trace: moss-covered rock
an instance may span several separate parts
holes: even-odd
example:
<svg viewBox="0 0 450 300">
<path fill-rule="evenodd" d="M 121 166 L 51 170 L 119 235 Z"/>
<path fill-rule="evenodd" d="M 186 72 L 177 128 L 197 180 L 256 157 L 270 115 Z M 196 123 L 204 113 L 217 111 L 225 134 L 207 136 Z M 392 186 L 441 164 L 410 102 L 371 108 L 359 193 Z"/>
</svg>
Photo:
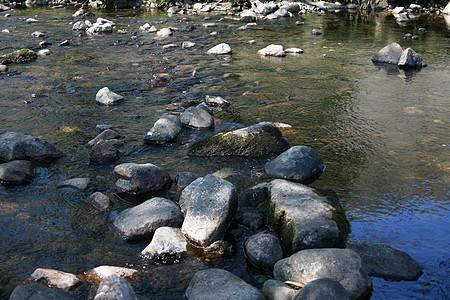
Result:
<svg viewBox="0 0 450 300">
<path fill-rule="evenodd" d="M 248 127 L 225 133 L 221 133 L 205 139 L 192 143 L 188 150 L 188 154 L 192 156 L 205 156 L 209 157 L 216 156 L 232 156 L 255 157 L 264 157 L 281 153 L 289 148 L 288 142 L 283 138 L 281 133 L 277 127 L 272 123 L 268 122 L 263 122 Z"/>
<path fill-rule="evenodd" d="M 33 61 L 37 59 L 37 54 L 32 50 L 24 48 L 25 49 L 18 50 L 11 53 L 5 54 L 0 56 L 0 64 L 26 63 Z"/>
</svg>

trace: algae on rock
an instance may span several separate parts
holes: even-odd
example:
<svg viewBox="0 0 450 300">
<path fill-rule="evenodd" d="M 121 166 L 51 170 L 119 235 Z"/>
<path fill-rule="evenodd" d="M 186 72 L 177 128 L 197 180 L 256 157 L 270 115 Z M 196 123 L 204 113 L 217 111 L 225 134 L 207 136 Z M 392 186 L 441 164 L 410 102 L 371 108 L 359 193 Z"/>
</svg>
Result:
<svg viewBox="0 0 450 300">
<path fill-rule="evenodd" d="M 5 54 L 0 56 L 0 64 L 26 63 L 29 62 L 36 60 L 38 56 L 37 55 L 34 51 L 29 49 L 23 48 L 23 49 L 15 51 L 11 53 Z"/>
</svg>

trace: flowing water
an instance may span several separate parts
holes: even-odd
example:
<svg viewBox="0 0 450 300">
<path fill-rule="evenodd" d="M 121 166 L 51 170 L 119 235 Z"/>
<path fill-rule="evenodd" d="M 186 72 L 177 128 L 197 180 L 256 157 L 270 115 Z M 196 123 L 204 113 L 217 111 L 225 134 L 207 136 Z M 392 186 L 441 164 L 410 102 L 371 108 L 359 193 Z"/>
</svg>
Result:
<svg viewBox="0 0 450 300">
<path fill-rule="evenodd" d="M 241 244 L 250 233 L 243 228 L 243 237 L 235 246 L 235 255 L 219 259 L 207 259 L 190 254 L 176 263 L 156 263 L 138 257 L 149 241 L 127 243 L 115 236 L 109 226 L 108 215 L 96 210 L 84 201 L 91 191 L 101 191 L 110 196 L 117 213 L 137 203 L 114 194 L 113 165 L 90 166 L 86 143 L 96 135 L 95 125 L 108 123 L 128 139 L 117 164 L 127 162 L 152 162 L 174 175 L 182 171 L 190 171 L 200 176 L 217 171 L 235 184 L 240 192 L 267 179 L 260 175 L 267 160 L 211 158 L 205 159 L 187 157 L 187 146 L 191 140 L 261 121 L 275 121 L 292 124 L 297 130 L 283 133 L 290 144 L 311 146 L 321 155 L 327 167 L 323 175 L 311 186 L 335 191 L 341 200 L 352 228 L 350 239 L 387 244 L 410 254 L 424 268 L 424 274 L 414 282 L 394 282 L 373 278 L 374 290 L 372 299 L 448 299 L 450 293 L 449 196 L 450 148 L 449 133 L 450 100 L 449 30 L 442 16 L 423 16 L 404 26 L 399 26 L 391 15 L 379 15 L 368 17 L 346 12 L 323 15 L 305 15 L 306 26 L 294 25 L 300 17 L 262 22 L 244 31 L 236 30 L 242 24 L 228 16 L 212 15 L 205 21 L 203 16 L 168 16 L 162 13 L 142 11 L 97 11 L 95 15 L 113 20 L 119 29 L 126 29 L 128 33 L 93 36 L 80 35 L 71 30 L 73 9 L 15 9 L 8 18 L 0 16 L 0 30 L 9 29 L 9 33 L 0 33 L 0 55 L 25 47 L 36 49 L 41 39 L 29 35 L 36 30 L 46 33 L 45 41 L 52 42 L 52 54 L 31 63 L 11 66 L 8 74 L 0 74 L 0 131 L 11 130 L 42 137 L 64 152 L 64 157 L 49 165 L 37 166 L 33 183 L 23 186 L 0 186 L 0 298 L 6 298 L 15 286 L 22 283 L 38 266 L 79 274 L 99 265 L 131 266 L 143 272 L 142 280 L 135 285 L 136 292 L 149 298 L 162 299 L 181 299 L 190 279 L 196 271 L 210 267 L 225 268 L 258 287 L 269 274 L 256 270 L 246 263 Z M 214 130 L 185 132 L 177 143 L 156 147 L 144 144 L 143 137 L 170 104 L 184 100 L 201 100 L 207 94 L 222 96 L 233 104 L 230 109 L 215 113 L 216 125 Z M 414 48 L 429 66 L 417 72 L 376 66 L 371 61 L 372 55 L 391 41 Z M 270 44 L 303 48 L 304 54 L 275 59 L 261 59 L 256 51 Z M 74 177 L 90 177 L 94 183 L 86 194 L 56 188 L 57 182 Z M 95 104 L 95 92 L 105 86 L 126 98 L 119 106 L 106 107 Z M 147 22 L 160 28 L 170 26 L 180 29 L 171 38 L 155 39 L 155 34 L 139 32 L 139 26 Z M 207 55 L 206 50 L 221 42 L 228 42 L 234 51 L 231 56 L 220 57 Z M 195 48 L 163 51 L 161 46 L 189 40 L 196 43 Z M 403 41 L 404 33 L 417 34 L 420 27 L 428 29 L 417 41 Z M 78 298 L 87 298 L 90 287 L 84 285 L 72 293 Z M 313 27 L 324 31 L 320 37 L 310 34 Z M 31 24 L 24 22 L 27 17 L 36 17 L 40 22 Z M 176 200 L 177 195 L 172 189 L 165 196 Z M 64 39 L 70 40 L 70 46 L 57 46 Z M 205 22 L 217 23 L 215 27 L 202 27 Z"/>
</svg>

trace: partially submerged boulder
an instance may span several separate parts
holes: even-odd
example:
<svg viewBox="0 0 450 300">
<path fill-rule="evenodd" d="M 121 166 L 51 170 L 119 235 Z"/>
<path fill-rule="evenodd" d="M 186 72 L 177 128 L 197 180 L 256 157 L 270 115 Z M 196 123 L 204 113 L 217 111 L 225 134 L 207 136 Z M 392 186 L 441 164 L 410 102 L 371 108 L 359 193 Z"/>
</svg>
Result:
<svg viewBox="0 0 450 300">
<path fill-rule="evenodd" d="M 231 48 L 228 44 L 224 43 L 222 43 L 215 46 L 207 51 L 208 54 L 220 55 L 231 54 L 232 52 Z"/>
<path fill-rule="evenodd" d="M 11 184 L 24 184 L 28 183 L 32 180 L 33 174 L 31 162 L 26 160 L 17 160 L 11 161 L 6 163 L 0 164 L 0 183 Z"/>
<path fill-rule="evenodd" d="M 219 177 L 210 174 L 197 179 L 184 189 L 180 197 L 179 203 L 185 217 L 182 227 L 182 231 L 186 238 L 203 247 L 209 246 L 212 243 L 222 238 L 231 220 L 234 216 L 237 210 L 238 200 L 238 195 L 236 189 L 233 184 Z"/>
<path fill-rule="evenodd" d="M 263 56 L 267 56 L 282 57 L 286 56 L 286 54 L 282 45 L 278 45 L 272 44 L 264 48 L 259 50 L 258 53 L 259 55 Z"/>
<path fill-rule="evenodd" d="M 123 100 L 124 97 L 113 92 L 107 87 L 104 87 L 98 91 L 96 95 L 96 102 L 104 105 L 114 105 L 119 102 Z"/>
<path fill-rule="evenodd" d="M 11 53 L 5 54 L 0 56 L 0 64 L 5 64 L 5 65 L 9 64 L 20 63 L 27 63 L 36 60 L 38 56 L 33 50 L 28 49 L 24 48 L 25 49 L 18 50 Z"/>
<path fill-rule="evenodd" d="M 60 158 L 63 154 L 51 144 L 39 138 L 29 135 L 8 131 L 0 134 L 0 160 L 8 161 L 15 160 L 24 160 L 39 161 Z"/>
<path fill-rule="evenodd" d="M 289 148 L 289 145 L 282 135 L 280 131 L 273 123 L 267 122 L 263 122 L 244 128 L 224 133 L 220 133 L 211 137 L 193 143 L 189 146 L 188 155 L 197 156 L 232 156 L 255 157 L 265 157 L 270 155 L 279 154 Z"/>
<path fill-rule="evenodd" d="M 391 43 L 383 48 L 376 54 L 372 58 L 373 63 L 385 63 L 398 65 L 399 67 L 418 68 L 426 66 L 422 59 L 414 50 L 410 48 L 404 49 L 397 43 Z"/>
<path fill-rule="evenodd" d="M 388 280 L 417 280 L 423 272 L 422 267 L 408 254 L 387 245 L 366 243 L 362 242 L 350 242 L 347 247 L 353 250 L 359 254 L 363 260 L 368 274 L 370 276 L 381 277 Z"/>
<path fill-rule="evenodd" d="M 67 292 L 73 289 L 81 284 L 81 280 L 73 274 L 64 272 L 57 270 L 38 268 L 33 272 L 27 280 L 27 282 L 38 283 L 42 283 L 47 286 L 53 288 Z"/>
<path fill-rule="evenodd" d="M 77 191 L 81 191 L 83 192 L 87 190 L 91 182 L 92 181 L 88 178 L 72 178 L 59 183 L 58 186 L 60 188 L 69 188 Z"/>
<path fill-rule="evenodd" d="M 228 271 L 221 269 L 206 269 L 208 270 L 203 270 L 196 273 L 190 282 L 185 294 L 186 299 L 206 300 L 209 299 L 223 299 L 246 300 L 261 300 L 265 299 L 264 295 L 256 288 L 250 285 L 240 278 Z"/>
<path fill-rule="evenodd" d="M 146 201 L 141 204 L 131 208 L 126 209 L 119 214 L 112 224 L 113 228 L 122 239 L 127 240 L 133 240 L 151 237 L 158 228 L 163 226 L 174 227 L 180 227 L 183 221 L 183 216 L 178 206 L 173 201 L 160 197 L 156 197 Z"/>
<path fill-rule="evenodd" d="M 28 285 L 20 285 L 15 288 L 12 293 L 9 299 L 12 300 L 22 300 L 26 299 L 41 300 L 74 300 L 75 298 L 70 294 L 66 292 L 47 287 L 40 284 L 35 283 Z"/>
<path fill-rule="evenodd" d="M 265 269 L 272 269 L 276 262 L 284 257 L 282 248 L 281 244 L 276 236 L 271 233 L 267 232 L 261 232 L 251 236 L 246 240 L 244 249 L 246 254 L 250 261 L 256 266 Z"/>
<path fill-rule="evenodd" d="M 156 121 L 153 126 L 144 139 L 147 143 L 156 144 L 163 144 L 175 141 L 178 135 L 182 129 L 182 124 L 178 115 L 170 114 L 164 114 L 161 118 Z"/>
<path fill-rule="evenodd" d="M 269 186 L 268 215 L 269 221 L 273 231 L 277 234 L 288 253 L 294 253 L 300 250 L 314 248 L 344 247 L 349 231 L 349 225 L 342 207 L 339 202 L 339 200 L 321 196 L 314 189 L 304 185 L 283 180 L 278 179 L 270 182 Z"/>
<path fill-rule="evenodd" d="M 305 285 L 317 279 L 324 278 L 334 279 L 342 285 L 350 296 L 351 299 L 363 298 L 371 292 L 372 288 L 372 283 L 364 268 L 364 264 L 360 256 L 352 250 L 348 249 L 327 248 L 325 249 L 309 249 L 300 251 L 287 258 L 281 260 L 276 263 L 274 267 L 274 275 L 275 279 L 283 281 L 291 281 Z"/>
<path fill-rule="evenodd" d="M 96 208 L 100 210 L 104 210 L 105 211 L 110 209 L 112 205 L 110 200 L 109 197 L 104 194 L 100 192 L 94 192 L 88 197 L 87 202 L 89 203 Z"/>
<path fill-rule="evenodd" d="M 183 253 L 187 251 L 187 243 L 180 229 L 171 227 L 159 227 L 155 232 L 151 242 L 141 253 L 142 256 L 150 258 L 164 258 L 168 256 L 172 256 L 177 255 Z"/>
<path fill-rule="evenodd" d="M 157 166 L 150 163 L 145 164 L 125 163 L 119 165 L 114 168 L 114 174 L 118 179 L 115 184 L 116 189 L 119 194 L 123 194 L 131 196 L 141 195 L 149 193 L 154 193 L 162 191 L 170 187 L 172 181 L 168 172 Z"/>
<path fill-rule="evenodd" d="M 352 299 L 345 289 L 337 280 L 329 278 L 321 278 L 312 281 L 305 285 L 292 300 L 317 300 L 328 299 L 332 297 L 332 299 L 347 300 L 352 300 Z"/>
<path fill-rule="evenodd" d="M 114 274 L 103 279 L 97 290 L 94 300 L 116 300 L 114 299 L 138 300 L 138 299 L 132 287 L 124 278 L 120 277 Z"/>
<path fill-rule="evenodd" d="M 196 106 L 190 107 L 186 109 L 184 113 L 180 116 L 180 120 L 183 125 L 188 127 L 199 128 L 210 128 L 214 126 L 214 122 L 213 113 L 211 109 L 203 102 Z"/>
</svg>

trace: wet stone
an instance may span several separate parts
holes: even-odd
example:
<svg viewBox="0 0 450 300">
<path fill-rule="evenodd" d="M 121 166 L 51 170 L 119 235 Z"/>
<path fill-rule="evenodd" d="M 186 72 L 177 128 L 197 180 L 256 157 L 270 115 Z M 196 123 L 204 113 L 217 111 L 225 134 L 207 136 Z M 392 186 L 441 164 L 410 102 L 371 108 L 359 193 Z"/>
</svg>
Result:
<svg viewBox="0 0 450 300">
<path fill-rule="evenodd" d="M 104 87 L 98 91 L 96 95 L 96 102 L 104 105 L 113 105 L 123 100 L 124 97 L 113 92 L 107 87 Z"/>
<path fill-rule="evenodd" d="M 272 234 L 268 232 L 261 232 L 251 236 L 246 240 L 245 245 L 245 252 L 250 261 L 256 266 L 265 269 L 272 269 L 276 262 L 280 260 L 284 257 L 283 250 L 280 242 L 277 237 Z"/>
<path fill-rule="evenodd" d="M 36 284 L 24 285 L 20 285 L 15 288 L 12 293 L 9 299 L 12 300 L 22 300 L 26 299 L 41 300 L 74 300 L 75 298 L 70 294 L 66 292 L 46 287 L 40 284 Z"/>
<path fill-rule="evenodd" d="M 58 187 L 61 188 L 68 188 L 83 192 L 87 190 L 91 181 L 89 178 L 72 178 L 74 179 L 69 179 L 62 182 L 58 184 Z"/>
<path fill-rule="evenodd" d="M 80 284 L 81 284 L 81 280 L 79 279 L 73 274 L 68 273 L 56 270 L 38 268 L 33 272 L 27 280 L 27 282 L 38 283 L 42 283 L 50 287 L 67 292 L 73 289 Z"/>
<path fill-rule="evenodd" d="M 299 290 L 294 289 L 280 281 L 271 279 L 265 281 L 262 290 L 263 294 L 265 295 L 268 300 L 291 300 L 298 294 Z"/>
<path fill-rule="evenodd" d="M 0 165 L 0 183 L 11 184 L 24 184 L 28 183 L 32 180 L 33 174 L 32 168 L 31 166 L 31 162 L 26 160 L 17 160 L 1 164 Z"/>
<path fill-rule="evenodd" d="M 312 281 L 305 285 L 297 294 L 293 300 L 320 300 L 329 298 L 332 294 L 333 299 L 346 300 L 350 300 L 352 299 L 343 286 L 337 281 L 333 279 L 327 278 L 321 278 Z"/>
<path fill-rule="evenodd" d="M 138 300 L 131 285 L 123 278 L 113 274 L 103 279 L 98 288 L 94 300 L 114 300 L 118 299 L 131 300 Z"/>
<path fill-rule="evenodd" d="M 215 46 L 207 51 L 208 54 L 220 55 L 231 54 L 232 51 L 230 46 L 229 45 L 225 43 L 222 43 Z"/>
<path fill-rule="evenodd" d="M 168 256 L 172 256 L 177 255 L 183 253 L 187 251 L 187 243 L 184 237 L 179 228 L 165 227 L 159 227 L 154 234 L 151 242 L 141 253 L 142 256 L 147 257 L 151 259 L 156 257 L 161 258 Z"/>
<path fill-rule="evenodd" d="M 108 196 L 100 192 L 93 192 L 95 193 L 91 194 L 87 200 L 88 204 L 89 203 L 96 208 L 100 210 L 107 210 L 111 208 L 111 202 Z"/>
<path fill-rule="evenodd" d="M 99 284 L 100 283 L 109 276 L 114 275 L 118 276 L 131 281 L 135 281 L 140 278 L 140 274 L 138 270 L 133 269 L 115 266 L 100 266 L 86 272 L 86 278 L 89 283 Z"/>
<path fill-rule="evenodd" d="M 190 172 L 181 172 L 177 174 L 175 179 L 176 183 L 176 191 L 179 192 L 183 191 L 188 185 L 198 178 L 196 175 Z"/>
<path fill-rule="evenodd" d="M 29 135 L 8 131 L 0 134 L 0 160 L 4 160 L 8 161 L 15 160 L 22 160 L 41 161 L 58 158 L 62 156 L 62 153 L 51 144 L 39 138 Z"/>
<path fill-rule="evenodd" d="M 258 54 L 262 56 L 267 56 L 282 57 L 286 55 L 286 53 L 281 45 L 276 45 L 272 44 L 260 50 L 259 49 Z"/>
</svg>

